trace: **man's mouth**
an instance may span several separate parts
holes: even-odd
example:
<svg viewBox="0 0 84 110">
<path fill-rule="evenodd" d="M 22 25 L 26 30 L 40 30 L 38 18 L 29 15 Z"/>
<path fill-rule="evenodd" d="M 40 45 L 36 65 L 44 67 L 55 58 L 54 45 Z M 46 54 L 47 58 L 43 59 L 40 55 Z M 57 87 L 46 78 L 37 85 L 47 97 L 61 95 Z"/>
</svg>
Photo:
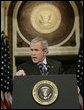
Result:
<svg viewBox="0 0 84 110">
<path fill-rule="evenodd" d="M 37 57 L 32 57 L 33 60 L 37 60 Z"/>
<path fill-rule="evenodd" d="M 35 63 L 39 62 L 38 61 L 38 58 L 36 57 L 32 57 L 32 61 Z"/>
</svg>

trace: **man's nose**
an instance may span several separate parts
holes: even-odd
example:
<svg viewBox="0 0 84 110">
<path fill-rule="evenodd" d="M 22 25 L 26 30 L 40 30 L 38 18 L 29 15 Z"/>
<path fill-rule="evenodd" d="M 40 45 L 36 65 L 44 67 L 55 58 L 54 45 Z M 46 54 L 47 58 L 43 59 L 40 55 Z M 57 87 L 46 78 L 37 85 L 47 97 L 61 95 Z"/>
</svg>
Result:
<svg viewBox="0 0 84 110">
<path fill-rule="evenodd" d="M 31 54 L 34 55 L 37 53 L 34 51 L 32 51 Z"/>
</svg>

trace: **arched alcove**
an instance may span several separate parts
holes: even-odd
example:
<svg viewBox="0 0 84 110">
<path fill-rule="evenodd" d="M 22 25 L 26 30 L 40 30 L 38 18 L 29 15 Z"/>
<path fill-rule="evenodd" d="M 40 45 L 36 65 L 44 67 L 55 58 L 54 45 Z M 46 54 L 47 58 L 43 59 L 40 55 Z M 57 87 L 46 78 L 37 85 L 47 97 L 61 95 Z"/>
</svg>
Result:
<svg viewBox="0 0 84 110">
<path fill-rule="evenodd" d="M 20 26 L 23 26 L 22 22 L 24 23 L 26 18 L 25 18 L 21 16 L 25 14 L 29 19 L 32 17 L 27 16 L 23 9 L 25 9 L 25 12 L 27 7 L 33 10 L 33 9 L 35 6 L 33 2 L 34 2 L 39 5 L 39 7 L 36 8 L 36 10 L 38 10 L 41 2 L 29 1 L 26 2 L 22 1 L 17 1 L 15 2 L 11 1 L 9 7 L 8 6 L 7 17 L 7 31 L 10 44 L 9 43 L 10 47 L 11 59 L 13 66 L 13 74 L 15 74 L 16 70 L 16 66 L 21 63 L 21 57 L 22 59 L 24 56 L 24 60 L 25 62 L 25 58 L 30 57 L 29 54 L 29 46 L 30 40 L 38 35 L 41 37 L 43 36 L 48 40 L 50 45 L 49 46 L 49 52 L 48 57 L 53 57 L 54 59 L 58 58 L 56 59 L 63 61 L 63 64 L 65 61 L 65 67 L 66 65 L 68 60 L 71 59 L 73 60 L 73 58 L 76 60 L 76 58 L 78 51 L 80 43 L 80 34 L 82 27 L 81 28 L 82 24 L 81 17 L 82 16 L 84 15 L 80 15 L 81 6 L 80 2 L 79 4 L 73 1 L 69 2 L 63 2 L 61 3 L 61 7 L 60 11 L 65 7 L 68 8 L 68 11 L 69 9 L 71 14 L 70 17 L 73 15 L 72 18 L 73 18 L 70 24 L 68 23 L 69 19 L 66 14 L 64 18 L 62 13 L 61 15 L 63 20 L 64 20 L 62 24 L 61 24 L 61 28 L 58 28 L 60 30 L 58 33 L 54 31 L 52 33 L 51 29 L 50 31 L 47 29 L 48 30 L 44 33 L 40 32 L 37 27 L 35 27 L 33 26 L 37 24 L 32 25 L 32 23 L 28 24 L 28 29 L 30 28 L 31 31 L 23 31 L 23 28 Z M 51 7 L 52 10 L 52 5 L 55 3 L 58 7 L 59 8 L 59 6 L 60 2 L 54 2 L 46 1 L 47 4 L 53 4 L 48 6 Z M 65 33 L 64 38 L 60 32 L 64 32 L 62 30 L 63 25 L 65 28 L 63 29 L 68 29 L 67 33 L 69 34 Z M 44 24 L 45 29 L 46 28 L 48 28 L 45 25 L 49 25 L 48 24 Z M 68 27 L 71 26 L 70 31 L 69 30 L 67 27 Z M 58 36 L 58 38 L 55 37 L 56 33 Z M 25 22 L 25 29 L 27 28 Z M 35 12 L 31 11 L 33 12 L 31 13 L 37 13 Z M 45 19 L 43 17 L 44 21 L 45 23 Z M 61 36 L 59 40 L 59 35 Z M 71 7 L 70 9 L 68 7 L 70 6 Z M 64 23 L 67 21 L 67 24 Z M 43 3 L 44 3 L 42 0 L 42 5 Z M 53 12 L 49 10 L 51 13 Z M 72 26 L 70 25 L 72 22 Z M 63 3 L 65 5 L 62 5 L 62 4 Z M 34 16 L 35 18 L 35 15 L 31 15 Z M 33 21 L 34 23 L 36 22 L 34 21 Z M 36 35 L 34 35 L 35 32 Z M 59 14 L 57 15 L 60 16 Z M 41 15 L 44 16 L 46 15 Z M 66 58 L 67 55 L 67 60 Z M 41 4 L 41 8 L 42 6 Z M 59 13 L 59 11 L 57 12 Z M 38 13 L 40 13 L 39 11 Z M 32 20 L 34 20 L 33 18 Z M 32 33 L 33 31 L 34 33 Z M 28 35 L 28 39 L 27 37 Z M 72 57 L 73 55 L 74 57 Z M 18 60 L 19 58 L 20 60 Z M 58 26 L 59 27 L 60 25 Z M 50 32 L 51 31 L 51 34 Z"/>
</svg>

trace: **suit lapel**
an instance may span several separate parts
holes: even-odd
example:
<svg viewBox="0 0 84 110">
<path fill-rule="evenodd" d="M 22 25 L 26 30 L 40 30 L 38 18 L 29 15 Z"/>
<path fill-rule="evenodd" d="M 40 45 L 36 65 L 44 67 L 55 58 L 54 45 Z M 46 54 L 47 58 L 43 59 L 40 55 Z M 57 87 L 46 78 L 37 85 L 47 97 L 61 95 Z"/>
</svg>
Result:
<svg viewBox="0 0 84 110">
<path fill-rule="evenodd" d="M 48 69 L 48 75 L 50 75 L 54 74 L 55 70 L 54 66 L 51 61 L 47 58 L 47 65 L 49 66 Z M 32 61 L 32 68 L 33 66 L 32 71 L 33 71 L 32 74 L 35 75 L 41 75 L 41 73 L 37 64 L 34 64 Z"/>
<path fill-rule="evenodd" d="M 54 74 L 54 66 L 50 60 L 48 58 L 47 60 L 47 64 L 49 67 L 48 71 L 48 75 L 50 75 Z"/>
<path fill-rule="evenodd" d="M 33 63 L 33 68 L 34 66 L 33 71 L 34 73 L 32 74 L 37 75 L 41 75 L 38 65 Z"/>
</svg>

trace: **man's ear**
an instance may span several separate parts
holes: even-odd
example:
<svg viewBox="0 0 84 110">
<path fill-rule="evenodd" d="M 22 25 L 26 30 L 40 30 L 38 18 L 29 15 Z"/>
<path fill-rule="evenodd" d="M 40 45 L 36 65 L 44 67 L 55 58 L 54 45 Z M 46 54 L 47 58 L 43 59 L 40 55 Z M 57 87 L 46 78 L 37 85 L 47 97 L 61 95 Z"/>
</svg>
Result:
<svg viewBox="0 0 84 110">
<path fill-rule="evenodd" d="M 45 49 L 44 51 L 44 55 L 47 55 L 48 53 L 48 49 Z"/>
</svg>

